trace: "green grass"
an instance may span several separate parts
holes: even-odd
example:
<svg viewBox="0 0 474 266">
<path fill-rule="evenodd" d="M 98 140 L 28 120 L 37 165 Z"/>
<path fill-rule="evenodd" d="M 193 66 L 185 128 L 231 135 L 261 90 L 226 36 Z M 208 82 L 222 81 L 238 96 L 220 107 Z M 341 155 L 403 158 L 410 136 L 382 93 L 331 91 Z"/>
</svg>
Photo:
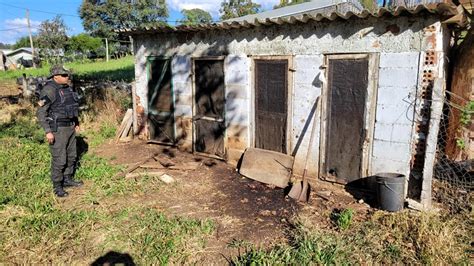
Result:
<svg viewBox="0 0 474 266">
<path fill-rule="evenodd" d="M 244 242 L 232 243 L 231 247 L 238 248 L 239 255 L 231 259 L 235 265 L 330 265 L 367 263 L 386 264 L 406 264 L 451 265 L 456 264 L 469 265 L 469 257 L 472 252 L 471 244 L 473 231 L 473 216 L 468 213 L 453 215 L 447 213 L 437 214 L 433 213 L 404 211 L 396 213 L 386 213 L 381 211 L 376 213 L 368 220 L 351 224 L 350 230 L 326 229 L 300 222 L 296 223 L 293 230 L 289 231 L 289 243 L 277 245 L 272 247 L 256 247 Z"/>
<path fill-rule="evenodd" d="M 132 56 L 128 56 L 123 58 L 115 60 L 110 60 L 109 62 L 101 61 L 84 63 L 82 62 L 74 62 L 65 64 L 72 72 L 75 79 L 88 80 L 97 80 L 102 81 L 104 80 L 119 81 L 123 80 L 129 82 L 134 79 L 134 60 Z M 50 65 L 45 66 L 37 69 L 11 70 L 0 72 L 0 81 L 20 78 L 24 72 L 27 76 L 42 76 L 44 77 L 49 75 L 49 71 Z"/>
<path fill-rule="evenodd" d="M 86 182 L 86 189 L 83 195 L 70 196 L 64 203 L 53 196 L 49 170 L 50 166 L 49 146 L 44 141 L 44 133 L 36 123 L 31 123 L 33 113 L 28 113 L 7 124 L 0 124 L 0 228 L 0 263 L 19 264 L 89 264 L 99 257 L 111 250 L 129 254 L 137 264 L 164 263 L 184 263 L 192 259 L 192 254 L 204 247 L 208 236 L 214 231 L 213 221 L 191 219 L 180 217 L 170 217 L 155 209 L 141 204 L 137 206 L 129 206 L 129 198 L 138 193 L 158 193 L 161 183 L 153 178 L 147 177 L 137 180 L 127 180 L 116 175 L 121 169 L 108 163 L 108 160 L 86 153 L 81 159 L 81 164 L 76 174 L 77 178 Z M 100 138 L 104 139 L 111 135 L 112 129 L 105 128 L 100 131 Z M 84 134 L 86 140 L 94 141 L 96 134 Z M 107 207 L 110 202 L 122 202 L 112 205 L 113 209 Z"/>
<path fill-rule="evenodd" d="M 341 230 L 345 230 L 349 228 L 352 222 L 353 216 L 353 210 L 351 209 L 345 209 L 337 211 L 336 211 L 331 214 L 331 217 L 336 226 Z"/>
</svg>

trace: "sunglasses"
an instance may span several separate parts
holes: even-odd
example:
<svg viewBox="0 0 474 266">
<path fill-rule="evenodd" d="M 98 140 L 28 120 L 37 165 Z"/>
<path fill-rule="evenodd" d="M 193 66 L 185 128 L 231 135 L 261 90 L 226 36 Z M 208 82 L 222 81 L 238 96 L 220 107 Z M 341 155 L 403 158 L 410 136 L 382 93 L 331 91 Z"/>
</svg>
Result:
<svg viewBox="0 0 474 266">
<path fill-rule="evenodd" d="M 67 74 L 61 74 L 60 76 L 64 78 L 69 77 L 69 75 Z"/>
</svg>

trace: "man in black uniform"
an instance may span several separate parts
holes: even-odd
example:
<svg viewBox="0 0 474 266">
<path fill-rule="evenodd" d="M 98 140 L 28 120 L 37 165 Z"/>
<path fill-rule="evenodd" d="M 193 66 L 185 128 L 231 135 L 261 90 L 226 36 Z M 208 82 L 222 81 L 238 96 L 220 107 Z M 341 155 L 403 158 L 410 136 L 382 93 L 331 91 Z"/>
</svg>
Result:
<svg viewBox="0 0 474 266">
<path fill-rule="evenodd" d="M 76 139 L 75 133 L 79 128 L 78 118 L 79 112 L 78 95 L 69 85 L 69 71 L 62 66 L 52 66 L 50 76 L 48 81 L 43 87 L 40 93 L 39 107 L 37 113 L 38 120 L 46 133 L 46 138 L 49 144 L 52 159 L 51 170 L 51 177 L 53 184 L 53 189 L 56 196 L 65 198 L 68 194 L 63 187 L 80 186 L 84 183 L 80 181 L 75 181 L 73 177 L 77 155 L 76 150 Z"/>
</svg>

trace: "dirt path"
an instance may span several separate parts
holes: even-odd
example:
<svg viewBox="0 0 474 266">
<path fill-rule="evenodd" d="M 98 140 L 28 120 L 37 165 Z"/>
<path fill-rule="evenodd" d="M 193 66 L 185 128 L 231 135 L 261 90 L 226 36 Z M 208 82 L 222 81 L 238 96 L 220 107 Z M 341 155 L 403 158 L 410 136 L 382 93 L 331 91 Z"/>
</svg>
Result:
<svg viewBox="0 0 474 266">
<path fill-rule="evenodd" d="M 313 191 L 325 191 L 331 194 L 329 200 L 319 197 L 313 192 L 308 204 L 298 203 L 286 197 L 283 189 L 272 188 L 258 182 L 240 176 L 235 168 L 221 161 L 193 155 L 173 148 L 135 141 L 130 143 L 122 144 L 106 144 L 91 151 L 101 157 L 111 159 L 111 163 L 129 166 L 148 158 L 154 154 L 159 153 L 158 157 L 177 165 L 191 162 L 199 166 L 193 170 L 164 170 L 167 174 L 172 176 L 177 182 L 169 185 L 162 185 L 158 193 L 143 195 L 126 199 L 128 205 L 145 205 L 171 215 L 213 220 L 217 226 L 216 232 L 207 245 L 205 257 L 214 263 L 223 263 L 234 253 L 227 245 L 233 240 L 245 240 L 260 246 L 269 246 L 274 244 L 287 242 L 286 230 L 297 213 L 300 218 L 310 220 L 319 227 L 325 227 L 332 226 L 329 217 L 334 208 L 345 208 L 349 207 L 357 210 L 359 220 L 363 218 L 370 208 L 365 204 L 360 204 L 340 186 L 322 182 L 313 182 Z M 118 202 L 114 204 L 126 204 Z"/>
</svg>

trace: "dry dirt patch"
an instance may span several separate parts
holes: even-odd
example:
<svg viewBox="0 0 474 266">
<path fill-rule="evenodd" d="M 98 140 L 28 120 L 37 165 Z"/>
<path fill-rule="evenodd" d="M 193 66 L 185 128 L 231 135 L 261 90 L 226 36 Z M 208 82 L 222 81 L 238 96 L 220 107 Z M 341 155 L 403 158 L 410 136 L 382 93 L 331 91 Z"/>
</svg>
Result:
<svg viewBox="0 0 474 266">
<path fill-rule="evenodd" d="M 208 250 L 212 250 L 209 256 L 223 255 L 228 258 L 231 251 L 227 246 L 232 240 L 245 240 L 259 246 L 266 246 L 289 241 L 286 237 L 286 230 L 291 227 L 291 221 L 297 216 L 301 219 L 306 219 L 320 227 L 331 227 L 330 214 L 335 208 L 353 208 L 356 212 L 356 219 L 364 219 L 370 209 L 368 205 L 359 203 L 341 186 L 318 181 L 312 181 L 313 190 L 309 203 L 303 204 L 286 197 L 283 189 L 273 188 L 261 183 L 242 177 L 234 167 L 218 160 L 198 156 L 169 147 L 146 143 L 139 141 L 134 142 L 117 144 L 113 143 L 105 144 L 90 151 L 99 156 L 108 159 L 114 164 L 131 167 L 158 153 L 158 159 L 166 160 L 175 165 L 183 165 L 191 162 L 198 167 L 192 170 L 168 169 L 159 169 L 174 178 L 176 182 L 172 184 L 164 185 L 155 193 L 138 195 L 114 202 L 113 205 L 122 204 L 147 206 L 171 215 L 214 220 L 217 227 L 216 231 L 208 246 Z M 326 199 L 316 195 L 315 191 L 324 191 L 330 194 Z M 133 172 L 146 171 L 140 168 Z"/>
</svg>

